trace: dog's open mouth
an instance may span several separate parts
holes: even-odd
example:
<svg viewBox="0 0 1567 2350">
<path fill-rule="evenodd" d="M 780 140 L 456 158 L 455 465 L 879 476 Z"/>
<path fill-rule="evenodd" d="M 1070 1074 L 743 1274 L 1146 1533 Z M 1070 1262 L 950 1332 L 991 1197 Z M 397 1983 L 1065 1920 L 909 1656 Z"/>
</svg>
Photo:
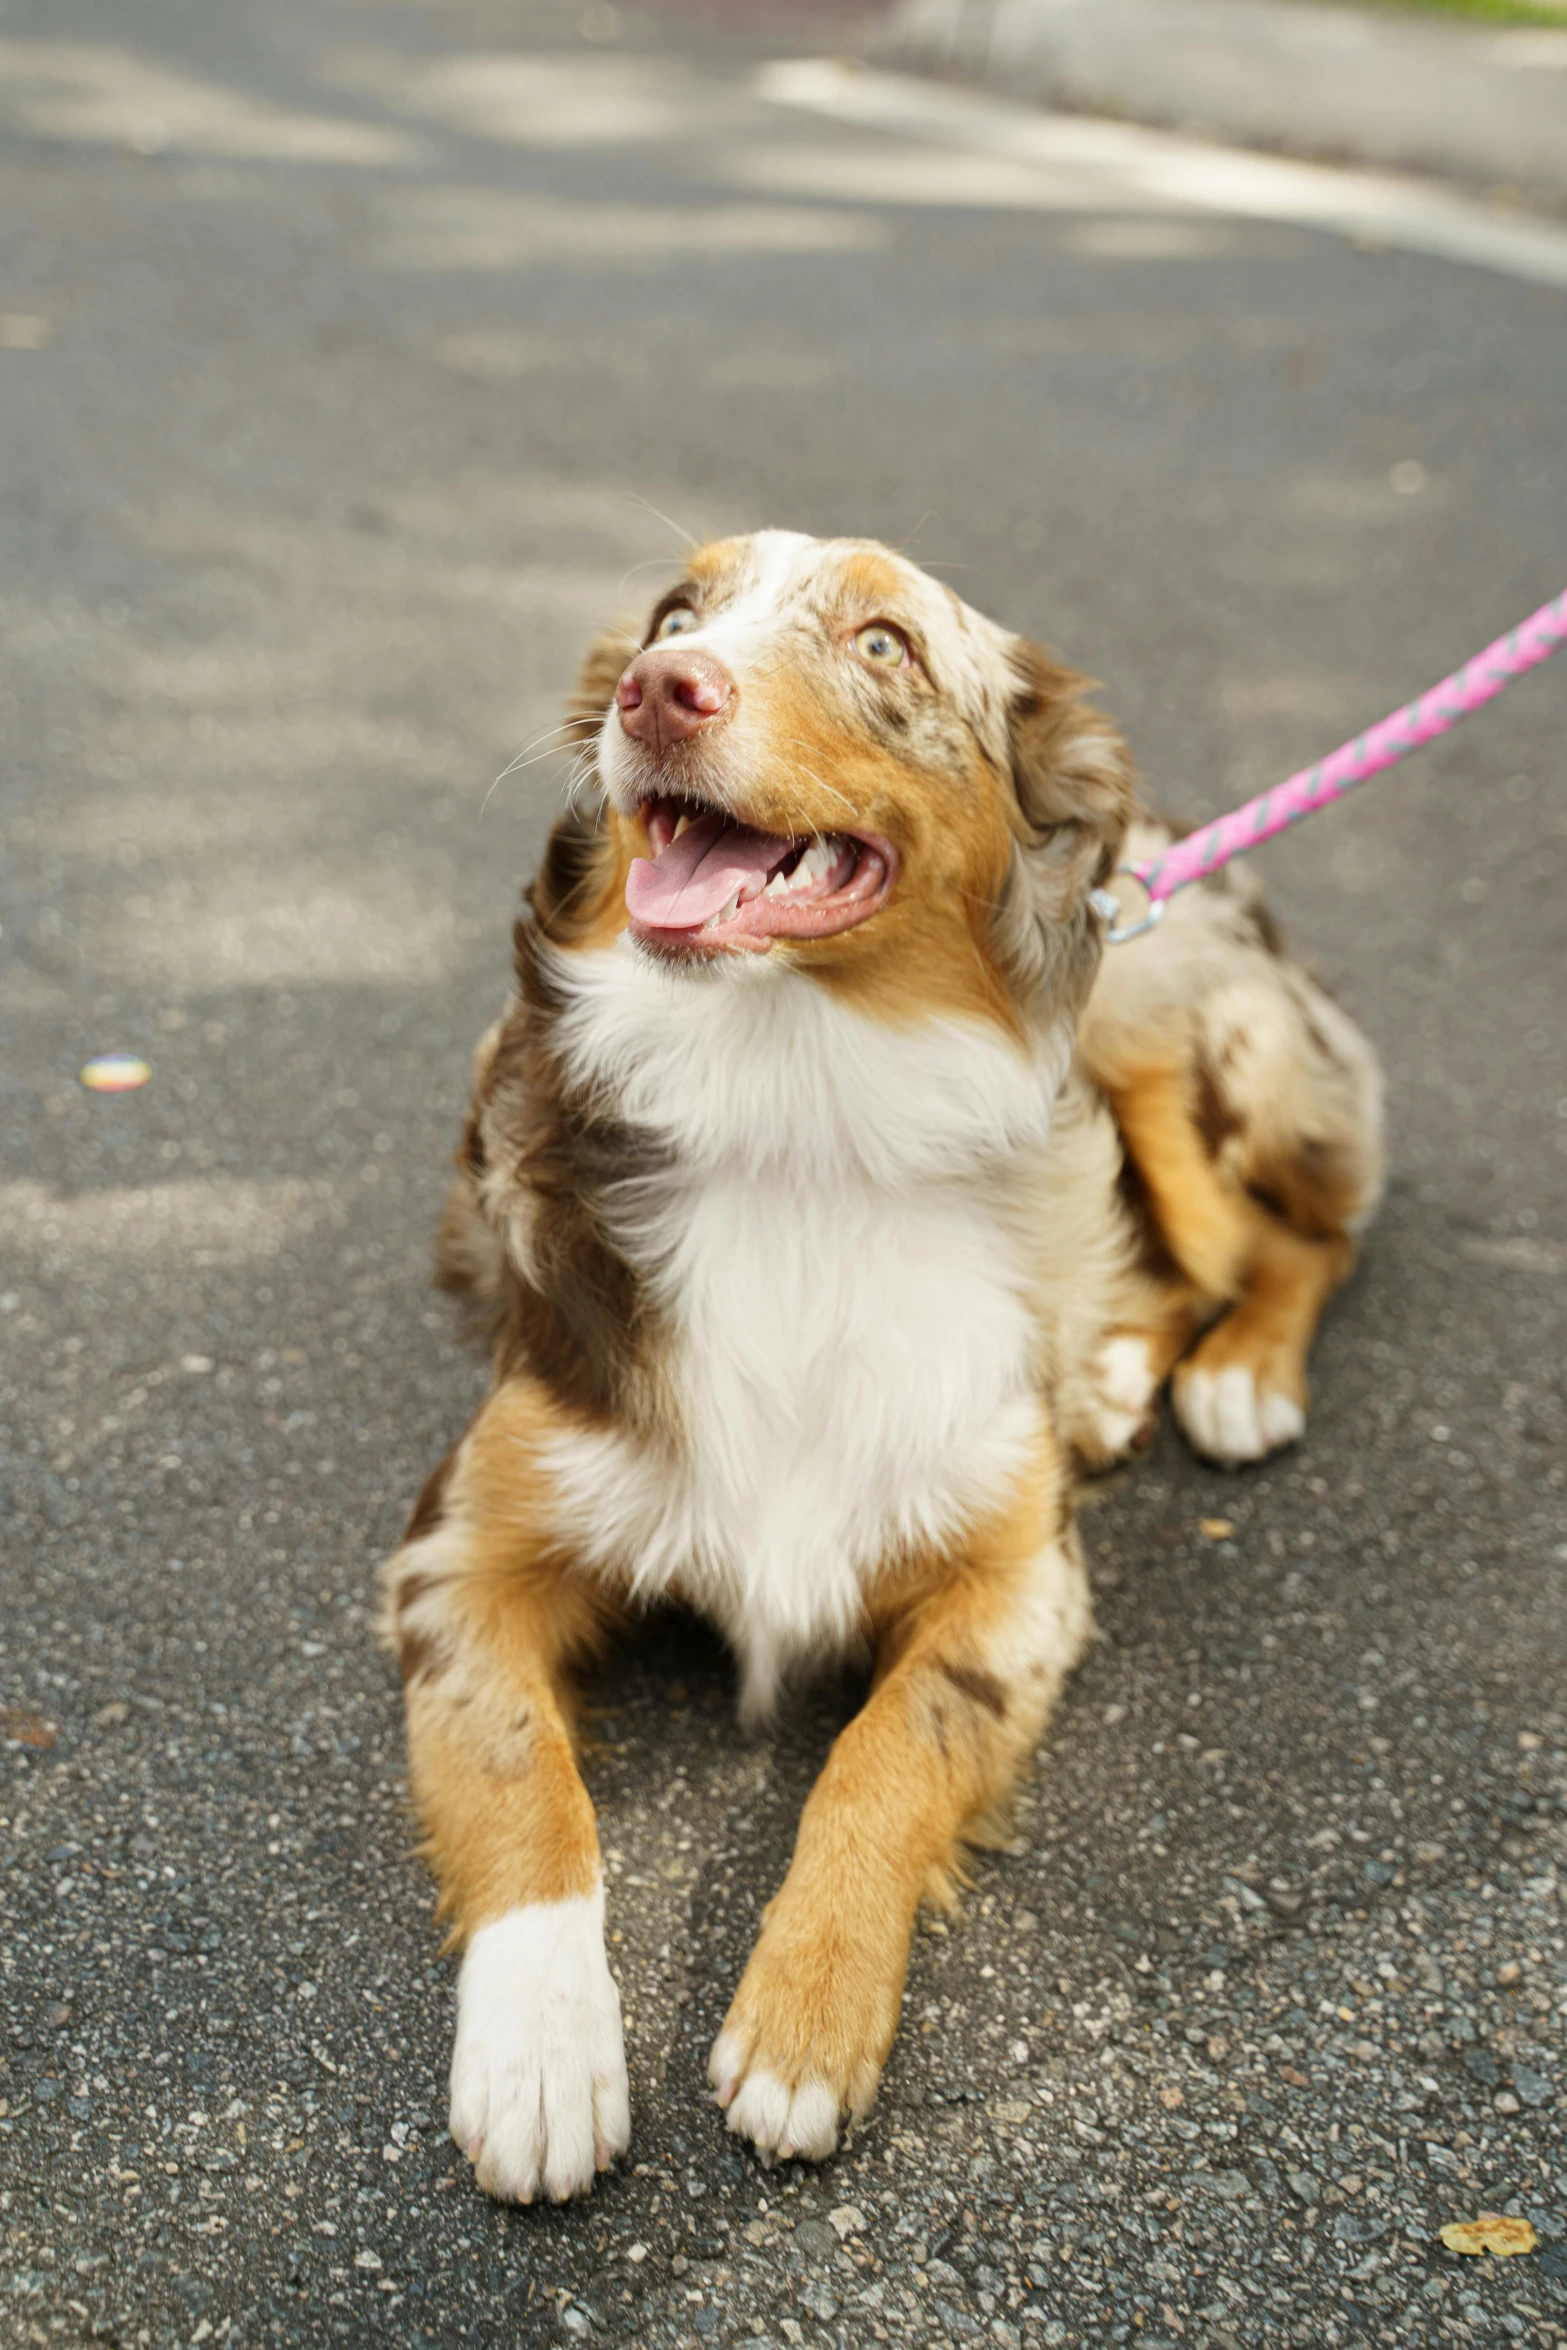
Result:
<svg viewBox="0 0 1567 2350">
<path fill-rule="evenodd" d="M 636 929 L 663 943 L 766 950 L 773 940 L 832 937 L 864 921 L 885 903 L 897 870 L 896 851 L 880 837 L 835 833 L 790 839 L 748 827 L 723 811 L 691 800 L 663 797 L 646 802 L 641 810 L 653 857 L 632 862 L 625 898 Z"/>
</svg>

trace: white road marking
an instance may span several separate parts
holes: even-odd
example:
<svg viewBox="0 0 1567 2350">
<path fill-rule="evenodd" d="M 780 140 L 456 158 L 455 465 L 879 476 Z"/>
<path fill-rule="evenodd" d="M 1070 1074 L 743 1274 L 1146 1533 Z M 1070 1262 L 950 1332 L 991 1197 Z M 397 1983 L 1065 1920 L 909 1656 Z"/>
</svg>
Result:
<svg viewBox="0 0 1567 2350">
<path fill-rule="evenodd" d="M 1338 169 L 1268 156 L 1121 123 L 1051 113 L 902 76 L 863 71 L 828 58 L 779 61 L 761 69 L 752 87 L 766 102 L 985 158 L 995 174 L 989 185 L 974 179 L 944 195 L 940 174 L 926 175 L 924 195 L 906 169 L 907 151 L 890 155 L 886 186 L 877 198 L 875 172 L 862 169 L 854 192 L 864 201 L 984 203 L 1061 212 L 1179 210 L 1293 225 L 1480 266 L 1536 283 L 1567 286 L 1567 229 L 1543 219 L 1506 214 L 1435 182 L 1403 174 Z"/>
</svg>

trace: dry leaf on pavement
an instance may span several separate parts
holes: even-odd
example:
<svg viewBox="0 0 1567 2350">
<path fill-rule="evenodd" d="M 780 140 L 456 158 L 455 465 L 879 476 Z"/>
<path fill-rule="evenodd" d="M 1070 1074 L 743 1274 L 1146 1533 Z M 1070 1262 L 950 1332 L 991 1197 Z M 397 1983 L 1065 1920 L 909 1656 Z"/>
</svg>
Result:
<svg viewBox="0 0 1567 2350">
<path fill-rule="evenodd" d="M 1537 2248 L 1536 2234 L 1529 2220 L 1509 2215 L 1482 2214 L 1473 2221 L 1448 2223 L 1440 2231 L 1441 2242 L 1451 2251 L 1474 2256 L 1489 2253 L 1501 2257 L 1530 2253 Z"/>
<path fill-rule="evenodd" d="M 56 1726 L 32 1709 L 7 1705 L 0 1707 L 0 1739 L 10 1739 L 33 1748 L 48 1749 L 55 1745 L 58 1734 Z"/>
</svg>

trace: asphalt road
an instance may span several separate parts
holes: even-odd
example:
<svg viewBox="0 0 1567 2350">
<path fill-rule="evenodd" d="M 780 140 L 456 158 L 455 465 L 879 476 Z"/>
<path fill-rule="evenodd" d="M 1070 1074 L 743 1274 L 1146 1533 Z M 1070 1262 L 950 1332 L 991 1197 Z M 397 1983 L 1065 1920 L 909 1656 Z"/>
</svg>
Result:
<svg viewBox="0 0 1567 2350">
<path fill-rule="evenodd" d="M 1088 1522 L 1103 1632 L 1021 1806 L 1016 1851 L 981 1859 L 965 1923 L 918 1938 L 902 2034 L 873 2120 L 821 2175 L 761 2171 L 726 2140 L 701 2068 L 811 1775 L 853 1692 L 816 1690 L 760 1745 L 737 1734 L 722 1654 L 679 1623 L 613 1664 L 596 1693 L 594 1766 L 630 2035 L 635 2147 L 588 2206 L 521 2213 L 487 2207 L 443 2133 L 451 1993 L 406 1812 L 397 1678 L 371 1640 L 372 1571 L 481 1384 L 424 1283 L 473 1038 L 505 990 L 509 913 L 561 783 L 550 763 L 491 782 L 555 714 L 584 633 L 657 582 L 674 534 L 769 522 L 888 536 L 1102 676 L 1162 799 L 1200 816 L 1330 746 L 1560 588 L 1567 527 L 1562 293 L 1295 228 L 998 194 L 970 159 L 762 103 L 754 62 L 844 37 L 826 19 L 737 29 L 495 0 L 7 1 L 0 9 L 0 717 L 4 722 L 0 1631 L 0 2341 L 20 2344 L 549 2343 L 1364 2345 L 1567 2340 L 1562 1304 L 1567 1252 L 1567 1087 L 1561 1017 L 1567 674 L 1538 674 L 1467 731 L 1267 854 L 1278 905 L 1387 1056 L 1395 1171 L 1386 1209 L 1322 1339 L 1308 1442 L 1257 1475 L 1198 1467 L 1171 1436 L 1099 1495 Z M 1528 2214 L 1535 2254 L 1463 2262 L 1436 2230 L 1488 2208 Z M 152 1062 L 143 1091 L 90 1095 L 77 1069 L 110 1049 Z"/>
</svg>

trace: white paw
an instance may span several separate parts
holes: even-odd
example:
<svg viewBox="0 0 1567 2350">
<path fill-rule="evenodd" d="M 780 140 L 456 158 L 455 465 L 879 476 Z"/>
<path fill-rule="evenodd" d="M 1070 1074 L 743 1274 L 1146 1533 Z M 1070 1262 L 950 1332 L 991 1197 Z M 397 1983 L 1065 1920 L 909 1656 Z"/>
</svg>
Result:
<svg viewBox="0 0 1567 2350">
<path fill-rule="evenodd" d="M 629 2144 L 629 2101 L 618 1990 L 609 1972 L 603 1940 L 603 1885 L 590 1895 L 518 1907 L 473 1933 L 459 1976 L 457 2028 L 451 2075 L 450 2133 L 473 2162 L 480 2187 L 498 2199 L 528 2203 L 540 2195 L 559 2201 L 590 2190 L 594 2179 Z"/>
<path fill-rule="evenodd" d="M 1278 1389 L 1258 1389 L 1251 1370 L 1245 1364 L 1231 1364 L 1216 1372 L 1193 1367 L 1177 1374 L 1174 1399 L 1177 1418 L 1193 1447 L 1207 1458 L 1226 1465 L 1254 1461 L 1300 1439 L 1306 1426 L 1304 1411 L 1293 1399 Z"/>
<path fill-rule="evenodd" d="M 809 2080 L 792 2089 L 765 2068 L 745 2072 L 741 2043 L 736 2035 L 724 2031 L 715 2042 L 709 2061 L 709 2074 L 720 2104 L 726 2108 L 728 2129 L 748 2139 L 765 2156 L 823 2161 L 836 2149 L 840 2105 L 836 2093 L 822 2080 Z"/>
<path fill-rule="evenodd" d="M 1146 1340 L 1124 1332 L 1105 1341 L 1094 1365 L 1095 1431 L 1106 1453 L 1113 1456 L 1127 1451 L 1148 1428 L 1157 1392 L 1157 1384 Z"/>
</svg>

